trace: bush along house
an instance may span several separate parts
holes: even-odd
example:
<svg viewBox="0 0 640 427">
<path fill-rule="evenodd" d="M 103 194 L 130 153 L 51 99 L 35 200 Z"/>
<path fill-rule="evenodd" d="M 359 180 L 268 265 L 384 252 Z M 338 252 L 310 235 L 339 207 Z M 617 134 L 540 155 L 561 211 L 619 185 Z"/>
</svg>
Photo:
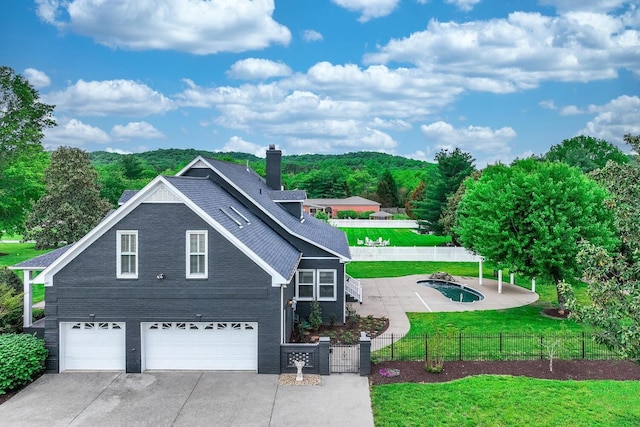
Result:
<svg viewBox="0 0 640 427">
<path fill-rule="evenodd" d="M 343 232 L 304 213 L 305 191 L 283 191 L 281 184 L 281 152 L 272 145 L 267 152 L 266 181 L 247 166 L 201 157 L 196 158 L 175 176 L 159 176 L 139 191 L 125 191 L 119 207 L 104 218 L 98 226 L 76 243 L 13 266 L 25 273 L 25 330 L 36 331 L 42 327 L 49 356 L 46 366 L 48 373 L 75 370 L 122 370 L 133 373 L 156 369 L 181 370 L 242 370 L 272 373 L 280 373 L 280 344 L 289 342 L 296 318 L 307 318 L 312 300 L 319 300 L 325 324 L 330 318 L 345 319 L 345 263 L 350 260 L 349 246 Z M 45 319 L 31 326 L 31 288 L 34 283 L 45 284 Z"/>
</svg>

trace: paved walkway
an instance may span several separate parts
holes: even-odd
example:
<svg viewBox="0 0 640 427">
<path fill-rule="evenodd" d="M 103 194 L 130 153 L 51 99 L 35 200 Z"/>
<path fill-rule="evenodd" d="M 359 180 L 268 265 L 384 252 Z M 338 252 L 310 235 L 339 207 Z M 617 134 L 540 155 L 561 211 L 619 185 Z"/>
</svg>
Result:
<svg viewBox="0 0 640 427">
<path fill-rule="evenodd" d="M 19 426 L 47 427 L 68 426 L 256 426 L 262 427 L 281 426 L 339 426 L 370 427 L 374 426 L 369 393 L 368 378 L 350 374 L 336 374 L 322 378 L 322 384 L 314 386 L 278 385 L 278 375 L 232 372 L 206 372 L 185 371 L 181 372 L 155 372 L 140 374 L 128 374 L 116 372 L 81 372 L 44 375 L 0 406 L 0 425 L 8 427 Z"/>
<path fill-rule="evenodd" d="M 539 295 L 522 287 L 503 282 L 502 293 L 498 293 L 498 284 L 496 280 L 483 279 L 483 285 L 478 285 L 478 278 L 455 276 L 456 282 L 481 292 L 485 296 L 483 300 L 472 303 L 453 302 L 435 289 L 416 283 L 420 280 L 427 280 L 429 275 L 414 275 L 392 278 L 360 279 L 363 289 L 363 303 L 356 308 L 361 316 L 371 315 L 378 317 L 386 316 L 389 320 L 389 327 L 385 333 L 386 336 L 392 334 L 399 339 L 409 331 L 410 325 L 406 312 L 431 312 L 487 310 L 503 309 L 527 305 L 537 301 Z M 380 347 L 374 338 L 371 345 L 374 350 Z M 385 344 L 389 344 L 389 340 L 385 340 Z"/>
</svg>

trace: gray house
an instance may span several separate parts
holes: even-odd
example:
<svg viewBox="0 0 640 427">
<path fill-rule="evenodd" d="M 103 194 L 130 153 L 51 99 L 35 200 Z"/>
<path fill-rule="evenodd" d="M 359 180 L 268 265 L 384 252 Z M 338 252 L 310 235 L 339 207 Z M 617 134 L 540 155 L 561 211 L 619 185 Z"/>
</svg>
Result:
<svg viewBox="0 0 640 427">
<path fill-rule="evenodd" d="M 200 157 L 195 159 L 175 176 L 156 178 L 140 191 L 125 191 L 117 209 L 77 243 L 19 264 L 12 268 L 25 271 L 25 326 L 28 331 L 43 327 L 48 351 L 47 372 L 73 370 L 122 370 L 134 372 L 157 369 L 194 370 L 243 370 L 271 373 L 280 373 L 280 345 L 289 341 L 295 319 L 308 316 L 310 301 L 319 300 L 325 321 L 332 316 L 345 321 L 345 263 L 350 260 L 349 246 L 343 232 L 304 213 L 305 191 L 283 191 L 281 185 L 281 152 L 272 146 L 267 152 L 267 180 L 246 166 Z M 31 325 L 31 287 L 34 282 L 45 284 L 45 320 L 39 324 Z"/>
</svg>

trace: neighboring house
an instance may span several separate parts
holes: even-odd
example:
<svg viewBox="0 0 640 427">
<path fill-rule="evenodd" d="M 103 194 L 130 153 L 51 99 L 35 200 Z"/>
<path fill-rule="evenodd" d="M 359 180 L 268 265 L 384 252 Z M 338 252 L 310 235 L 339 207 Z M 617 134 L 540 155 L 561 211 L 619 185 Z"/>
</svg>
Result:
<svg viewBox="0 0 640 427">
<path fill-rule="evenodd" d="M 347 240 L 343 232 L 303 212 L 304 191 L 281 191 L 281 152 L 272 146 L 267 152 L 267 181 L 245 166 L 198 156 L 174 177 L 159 176 L 138 192 L 126 191 L 120 201 L 120 207 L 108 215 L 97 227 L 76 243 L 11 267 L 25 271 L 25 326 L 37 329 L 30 321 L 31 284 L 45 284 L 45 303 L 44 336 L 49 355 L 46 365 L 48 373 L 72 370 L 123 370 L 136 373 L 151 369 L 246 370 L 262 373 L 280 373 L 280 345 L 289 341 L 296 316 L 308 317 L 310 301 L 318 299 L 326 322 L 333 316 L 345 320 L 345 263 L 351 260 Z"/>
<path fill-rule="evenodd" d="M 354 196 L 343 199 L 307 199 L 304 203 L 304 211 L 314 216 L 319 211 L 323 211 L 327 213 L 330 218 L 337 218 L 339 210 L 340 211 L 348 210 L 357 212 L 359 214 L 365 212 L 379 212 L 381 204 L 377 202 L 358 196 Z"/>
</svg>

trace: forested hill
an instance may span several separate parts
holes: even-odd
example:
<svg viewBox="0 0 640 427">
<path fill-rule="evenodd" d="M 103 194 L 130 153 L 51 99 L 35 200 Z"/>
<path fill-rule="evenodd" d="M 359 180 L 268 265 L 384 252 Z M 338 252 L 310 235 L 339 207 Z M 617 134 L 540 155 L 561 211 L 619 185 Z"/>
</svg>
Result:
<svg viewBox="0 0 640 427">
<path fill-rule="evenodd" d="M 309 198 L 328 197 L 345 197 L 357 195 L 373 199 L 377 198 L 377 186 L 385 171 L 389 171 L 395 180 L 401 198 L 416 187 L 421 180 L 427 181 L 431 172 L 435 170 L 436 164 L 378 152 L 355 152 L 337 155 L 329 155 L 313 154 L 282 156 L 283 182 L 288 189 L 306 189 Z M 173 174 L 199 155 L 213 158 L 241 163 L 248 161 L 254 170 L 264 176 L 265 166 L 265 159 L 246 153 L 232 152 L 221 153 L 191 149 L 163 149 L 127 155 L 104 152 L 90 152 L 90 160 L 103 176 L 106 171 L 124 170 L 126 175 L 131 175 L 129 171 L 132 167 L 137 170 L 136 176 L 152 177 L 158 174 Z"/>
</svg>

